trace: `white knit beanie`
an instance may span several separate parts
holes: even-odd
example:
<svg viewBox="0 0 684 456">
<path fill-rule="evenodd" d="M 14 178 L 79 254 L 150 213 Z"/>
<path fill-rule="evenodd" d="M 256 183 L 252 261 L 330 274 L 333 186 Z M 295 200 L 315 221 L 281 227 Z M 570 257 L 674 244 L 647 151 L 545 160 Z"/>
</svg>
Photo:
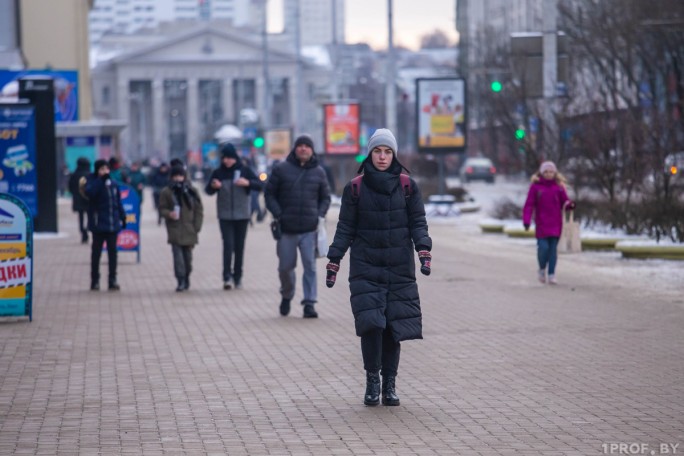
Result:
<svg viewBox="0 0 684 456">
<path fill-rule="evenodd" d="M 393 134 L 389 129 L 382 128 L 376 130 L 369 140 L 367 146 L 369 155 L 375 147 L 380 146 L 384 146 L 389 147 L 393 151 L 395 156 L 398 154 L 397 146 L 397 142 Z"/>
</svg>

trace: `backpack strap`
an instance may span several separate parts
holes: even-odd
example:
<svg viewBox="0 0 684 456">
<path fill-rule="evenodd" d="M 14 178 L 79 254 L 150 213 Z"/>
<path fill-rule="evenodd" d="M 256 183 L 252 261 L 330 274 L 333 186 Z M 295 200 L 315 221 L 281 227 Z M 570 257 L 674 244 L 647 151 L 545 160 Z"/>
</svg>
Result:
<svg viewBox="0 0 684 456">
<path fill-rule="evenodd" d="M 357 200 L 360 196 L 361 180 L 362 182 L 363 175 L 358 175 L 351 180 L 352 197 Z"/>
<path fill-rule="evenodd" d="M 358 175 L 351 180 L 352 197 L 357 200 L 360 196 L 360 192 L 363 175 Z M 401 173 L 400 176 L 400 184 L 404 192 L 405 199 L 408 199 L 411 195 L 411 191 L 410 178 L 407 174 Z"/>
<path fill-rule="evenodd" d="M 404 191 L 404 197 L 408 199 L 411 195 L 410 177 L 406 174 L 402 173 L 400 175 L 400 184 Z"/>
</svg>

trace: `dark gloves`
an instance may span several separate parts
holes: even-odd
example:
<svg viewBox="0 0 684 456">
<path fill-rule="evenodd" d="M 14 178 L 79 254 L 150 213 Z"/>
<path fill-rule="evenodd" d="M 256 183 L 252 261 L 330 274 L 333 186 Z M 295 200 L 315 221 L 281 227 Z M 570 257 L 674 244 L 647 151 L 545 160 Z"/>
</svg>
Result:
<svg viewBox="0 0 684 456">
<path fill-rule="evenodd" d="M 124 215 L 121 219 L 121 228 L 123 231 L 126 227 L 126 216 Z"/>
<path fill-rule="evenodd" d="M 523 224 L 525 231 L 528 231 L 530 227 L 530 224 L 529 223 L 525 223 Z"/>
<path fill-rule="evenodd" d="M 336 281 L 336 276 L 339 269 L 339 260 L 331 259 L 326 267 L 326 285 L 328 288 L 332 288 Z"/>
<path fill-rule="evenodd" d="M 427 276 L 431 274 L 431 255 L 429 251 L 425 250 L 418 251 L 418 253 L 421 264 L 421 268 L 420 269 L 421 273 Z"/>
</svg>

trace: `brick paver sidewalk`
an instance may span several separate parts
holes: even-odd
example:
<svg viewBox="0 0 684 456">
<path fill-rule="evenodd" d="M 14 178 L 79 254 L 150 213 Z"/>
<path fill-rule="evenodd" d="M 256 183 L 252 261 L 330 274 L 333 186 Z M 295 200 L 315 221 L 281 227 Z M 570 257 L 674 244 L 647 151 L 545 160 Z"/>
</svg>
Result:
<svg viewBox="0 0 684 456">
<path fill-rule="evenodd" d="M 255 225 L 248 233 L 244 290 L 221 290 L 221 245 L 213 199 L 205 198 L 207 211 L 190 292 L 176 294 L 170 252 L 163 227 L 158 227 L 147 196 L 141 265 L 132 254 L 120 254 L 121 293 L 89 292 L 89 247 L 80 244 L 68 202 L 60 203 L 60 229 L 71 236 L 36 241 L 34 321 L 0 322 L 0 454 L 45 454 L 390 455 L 513 454 L 536 455 L 581 455 L 610 453 L 610 443 L 640 443 L 657 452 L 661 444 L 679 444 L 678 453 L 684 453 L 684 302 L 678 297 L 641 292 L 630 284 L 606 283 L 606 277 L 567 257 L 561 258 L 562 285 L 547 288 L 535 283 L 533 249 L 528 245 L 486 238 L 463 224 L 431 224 L 435 244 L 432 276 L 418 278 L 424 313 L 424 341 L 404 342 L 397 384 L 401 407 L 363 407 L 365 379 L 348 299 L 346 258 L 334 290 L 323 286 L 324 260 L 319 260 L 319 320 L 303 320 L 298 305 L 287 319 L 279 316 L 275 248 L 266 223 Z M 329 233 L 333 234 L 336 213 L 330 212 Z"/>
</svg>

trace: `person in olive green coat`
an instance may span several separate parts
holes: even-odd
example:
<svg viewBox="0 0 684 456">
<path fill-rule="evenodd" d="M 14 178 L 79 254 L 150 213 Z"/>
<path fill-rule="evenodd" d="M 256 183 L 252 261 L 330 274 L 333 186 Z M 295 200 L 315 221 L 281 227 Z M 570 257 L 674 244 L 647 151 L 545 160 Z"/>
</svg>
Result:
<svg viewBox="0 0 684 456">
<path fill-rule="evenodd" d="M 168 236 L 168 243 L 171 244 L 174 262 L 174 270 L 178 283 L 176 291 L 181 292 L 189 289 L 190 285 L 189 279 L 192 268 L 192 249 L 198 242 L 198 234 L 201 230 L 203 219 L 203 208 L 199 194 L 195 188 L 186 180 L 186 172 L 182 166 L 174 166 L 171 170 L 171 183 L 161 191 L 159 201 L 159 208 L 161 216 L 165 219 Z"/>
</svg>

